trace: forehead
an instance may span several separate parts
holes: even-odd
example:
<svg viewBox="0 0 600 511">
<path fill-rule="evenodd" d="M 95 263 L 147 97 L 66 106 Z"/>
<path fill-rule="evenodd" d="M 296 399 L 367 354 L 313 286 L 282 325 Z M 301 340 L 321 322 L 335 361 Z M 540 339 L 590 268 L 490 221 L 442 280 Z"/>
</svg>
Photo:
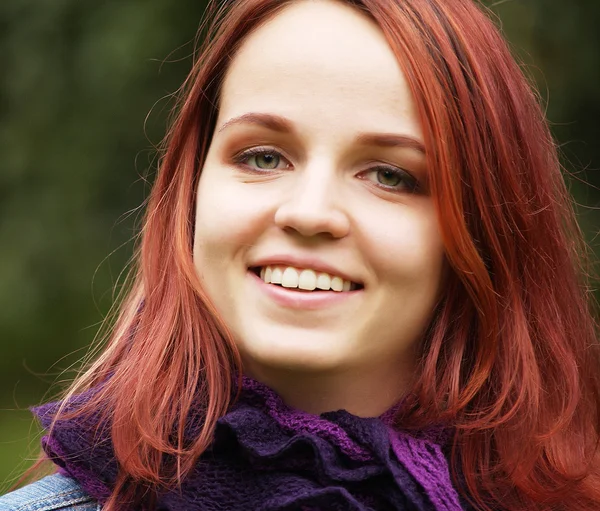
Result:
<svg viewBox="0 0 600 511">
<path fill-rule="evenodd" d="M 401 129 L 419 132 L 411 95 L 397 59 L 378 26 L 363 13 L 354 8 L 334 0 L 301 0 L 286 7 L 257 29 L 243 42 L 228 69 L 221 92 L 218 123 L 251 111 L 269 112 L 286 116 L 301 122 L 319 119 L 322 124 L 348 122 L 350 114 L 357 122 L 370 124 L 372 128 Z"/>
</svg>

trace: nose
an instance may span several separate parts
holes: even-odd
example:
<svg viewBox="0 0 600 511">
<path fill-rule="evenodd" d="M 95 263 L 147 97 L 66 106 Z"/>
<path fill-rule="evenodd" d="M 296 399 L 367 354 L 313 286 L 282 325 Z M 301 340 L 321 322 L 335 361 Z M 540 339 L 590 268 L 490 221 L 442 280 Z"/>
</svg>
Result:
<svg viewBox="0 0 600 511">
<path fill-rule="evenodd" d="M 350 230 L 350 221 L 346 212 L 345 205 L 339 196 L 340 183 L 336 183 L 337 178 L 333 172 L 329 173 L 322 168 L 306 168 L 302 171 L 296 171 L 295 177 L 275 213 L 275 224 L 283 230 L 296 232 L 305 237 L 324 235 L 334 238 L 344 238 Z"/>
</svg>

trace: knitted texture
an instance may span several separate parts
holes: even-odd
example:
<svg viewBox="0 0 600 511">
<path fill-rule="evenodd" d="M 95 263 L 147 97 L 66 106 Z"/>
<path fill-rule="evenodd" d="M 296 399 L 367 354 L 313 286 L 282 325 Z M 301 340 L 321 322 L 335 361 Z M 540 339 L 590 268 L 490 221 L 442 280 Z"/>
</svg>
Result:
<svg viewBox="0 0 600 511">
<path fill-rule="evenodd" d="M 415 436 L 392 428 L 393 409 L 376 418 L 361 418 L 342 410 L 313 415 L 288 407 L 272 389 L 249 377 L 244 377 L 240 397 L 225 415 L 218 420 L 212 444 L 202 455 L 180 489 L 159 495 L 159 508 L 168 510 L 237 511 L 311 511 L 316 510 L 373 511 L 377 510 L 462 511 L 460 500 L 451 482 L 448 465 L 440 441 L 444 435 L 426 434 Z M 90 416 L 57 421 L 51 433 L 41 440 L 47 456 L 59 466 L 62 473 L 78 480 L 86 492 L 103 504 L 109 496 L 118 472 L 108 426 L 100 424 L 98 417 Z M 47 430 L 58 409 L 59 403 L 50 403 L 32 410 Z M 186 429 L 189 440 L 202 426 L 201 413 L 191 414 Z M 76 409 L 87 398 L 83 394 L 67 404 L 67 410 Z"/>
</svg>

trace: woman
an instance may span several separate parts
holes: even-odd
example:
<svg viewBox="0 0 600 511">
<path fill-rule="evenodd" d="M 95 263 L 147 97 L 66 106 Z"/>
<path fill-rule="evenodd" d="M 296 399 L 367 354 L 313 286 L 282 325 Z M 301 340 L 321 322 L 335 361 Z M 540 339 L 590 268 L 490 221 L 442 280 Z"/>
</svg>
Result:
<svg viewBox="0 0 600 511">
<path fill-rule="evenodd" d="M 182 91 L 180 107 L 167 137 L 160 170 L 151 194 L 137 259 L 138 271 L 105 347 L 60 402 L 34 410 L 47 430 L 43 454 L 58 466 L 60 472 L 0 499 L 0 510 L 43 504 L 45 509 L 253 509 L 600 510 L 598 341 L 586 276 L 585 246 L 575 220 L 552 141 L 535 96 L 490 20 L 469 0 L 241 0 L 212 5 L 207 40 Z"/>
</svg>

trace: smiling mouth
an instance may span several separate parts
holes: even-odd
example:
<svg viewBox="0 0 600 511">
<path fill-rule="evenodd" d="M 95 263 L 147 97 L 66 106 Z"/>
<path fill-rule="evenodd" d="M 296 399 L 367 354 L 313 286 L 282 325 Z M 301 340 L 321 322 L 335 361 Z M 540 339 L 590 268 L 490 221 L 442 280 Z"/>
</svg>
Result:
<svg viewBox="0 0 600 511">
<path fill-rule="evenodd" d="M 264 267 L 250 267 L 249 271 L 253 273 L 264 282 L 267 284 L 283 288 L 289 291 L 303 293 L 341 293 L 359 290 L 363 289 L 364 285 L 357 283 L 348 281 L 336 276 L 308 269 L 301 269 L 279 265 L 273 265 Z"/>
</svg>

